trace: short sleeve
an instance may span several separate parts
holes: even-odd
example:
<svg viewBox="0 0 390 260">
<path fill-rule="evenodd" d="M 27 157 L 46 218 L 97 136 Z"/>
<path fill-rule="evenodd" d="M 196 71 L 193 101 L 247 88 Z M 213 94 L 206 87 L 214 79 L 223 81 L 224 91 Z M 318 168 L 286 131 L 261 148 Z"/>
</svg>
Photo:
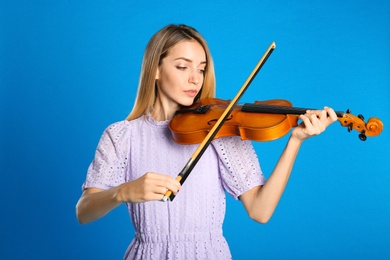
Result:
<svg viewBox="0 0 390 260">
<path fill-rule="evenodd" d="M 219 158 L 219 168 L 223 187 L 233 198 L 238 199 L 239 196 L 256 186 L 264 185 L 265 179 L 260 167 L 260 164 L 256 153 L 251 142 L 247 140 L 243 141 L 240 137 L 233 136 L 235 137 L 226 137 L 215 139 L 212 143 L 214 148 L 218 154 Z"/>
<path fill-rule="evenodd" d="M 119 185 L 120 184 L 125 182 L 125 175 L 128 162 L 129 140 L 126 125 L 126 121 L 122 121 L 111 125 L 104 131 L 99 141 L 94 158 L 88 169 L 86 180 L 82 187 L 83 190 L 91 187 L 103 189 L 108 189 Z"/>
</svg>

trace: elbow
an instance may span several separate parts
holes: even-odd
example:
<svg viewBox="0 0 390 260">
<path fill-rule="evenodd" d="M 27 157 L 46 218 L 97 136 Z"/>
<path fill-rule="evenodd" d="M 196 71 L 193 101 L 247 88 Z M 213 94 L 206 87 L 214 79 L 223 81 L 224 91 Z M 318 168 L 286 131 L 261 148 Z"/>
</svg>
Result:
<svg viewBox="0 0 390 260">
<path fill-rule="evenodd" d="M 79 211 L 76 205 L 76 217 L 79 223 L 82 224 L 86 224 L 86 222 L 82 217 L 82 216 Z"/>
<path fill-rule="evenodd" d="M 254 213 L 249 213 L 249 217 L 253 220 L 261 224 L 266 224 L 270 220 L 272 216 L 272 211 L 271 213 L 267 212 L 256 212 Z"/>
<path fill-rule="evenodd" d="M 77 217 L 79 224 L 82 224 L 83 225 L 87 223 L 87 222 L 84 221 Z"/>
<path fill-rule="evenodd" d="M 76 217 L 79 223 L 82 224 L 87 224 L 88 222 L 83 213 L 82 208 L 78 202 L 75 209 L 76 213 Z"/>
<path fill-rule="evenodd" d="M 84 220 L 84 219 L 77 215 L 77 219 L 80 225 L 81 224 L 87 224 L 88 222 Z"/>
<path fill-rule="evenodd" d="M 76 215 L 77 219 L 80 224 L 87 224 L 89 221 L 86 220 L 82 215 L 78 214 L 77 209 L 76 211 Z"/>
<path fill-rule="evenodd" d="M 260 216 L 262 217 L 256 216 L 250 216 L 251 219 L 261 224 L 265 224 L 269 222 L 268 221 L 271 219 L 268 217 L 264 217 Z"/>
</svg>

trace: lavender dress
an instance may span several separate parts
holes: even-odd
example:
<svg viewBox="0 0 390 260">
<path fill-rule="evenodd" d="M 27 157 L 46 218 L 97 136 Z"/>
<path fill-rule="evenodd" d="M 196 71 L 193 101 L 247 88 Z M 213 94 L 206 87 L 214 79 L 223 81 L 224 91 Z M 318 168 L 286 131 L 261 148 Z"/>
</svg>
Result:
<svg viewBox="0 0 390 260">
<path fill-rule="evenodd" d="M 225 212 L 225 190 L 236 199 L 242 194 L 255 186 L 264 184 L 264 179 L 254 149 L 249 141 L 243 141 L 238 137 L 225 137 L 213 141 L 201 158 L 184 184 L 182 189 L 172 202 L 163 202 L 157 201 L 133 204 L 127 202 L 127 207 L 136 232 L 134 237 L 125 254 L 124 259 L 231 259 L 230 251 L 222 232 L 222 228 Z M 148 172 L 154 172 L 176 176 L 182 169 L 194 152 L 198 145 L 179 145 L 172 140 L 167 121 L 159 122 L 155 121 L 149 116 L 144 116 L 131 121 L 123 121 L 113 124 L 106 129 L 102 135 L 96 151 L 95 157 L 88 170 L 86 181 L 83 185 L 83 189 L 93 187 L 103 189 L 108 189 L 138 178 Z"/>
</svg>

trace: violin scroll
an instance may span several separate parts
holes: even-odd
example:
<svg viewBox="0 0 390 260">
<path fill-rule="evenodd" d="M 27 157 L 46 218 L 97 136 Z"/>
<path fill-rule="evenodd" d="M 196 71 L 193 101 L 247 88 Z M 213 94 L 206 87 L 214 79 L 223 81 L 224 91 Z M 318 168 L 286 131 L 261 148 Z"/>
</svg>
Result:
<svg viewBox="0 0 390 260">
<path fill-rule="evenodd" d="M 362 115 L 354 116 L 349 109 L 343 115 L 343 116 L 338 118 L 338 120 L 341 124 L 342 126 L 347 127 L 347 128 L 350 133 L 353 129 L 359 132 L 358 138 L 361 140 L 366 142 L 367 136 L 376 136 L 380 134 L 382 132 L 383 128 L 383 124 L 381 120 L 377 118 L 374 117 L 369 119 L 366 124 L 364 121 L 364 117 Z"/>
</svg>

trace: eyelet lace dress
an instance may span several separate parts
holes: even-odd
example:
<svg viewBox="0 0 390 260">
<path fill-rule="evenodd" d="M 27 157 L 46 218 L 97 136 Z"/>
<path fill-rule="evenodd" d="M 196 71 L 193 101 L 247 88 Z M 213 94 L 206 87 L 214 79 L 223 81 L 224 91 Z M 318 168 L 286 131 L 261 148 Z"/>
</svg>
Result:
<svg viewBox="0 0 390 260">
<path fill-rule="evenodd" d="M 231 259 L 230 250 L 222 232 L 222 225 L 224 220 L 226 200 L 225 196 L 226 192 L 236 199 L 245 192 L 256 186 L 264 184 L 265 180 L 260 168 L 257 156 L 250 141 L 243 141 L 238 137 L 225 137 L 214 140 L 205 152 L 187 179 L 180 191 L 172 202 L 155 201 L 143 203 L 127 203 L 126 205 L 135 230 L 135 236 L 125 254 L 124 259 L 219 259 Z M 132 121 L 123 121 L 112 124 L 103 132 L 97 148 L 94 159 L 88 169 L 87 176 L 82 188 L 93 188 L 108 189 L 136 179 L 142 176 L 147 172 L 153 172 L 170 175 L 175 178 L 193 154 L 198 145 L 178 145 L 172 139 L 168 125 L 169 121 L 154 121 L 148 114 Z"/>
</svg>

